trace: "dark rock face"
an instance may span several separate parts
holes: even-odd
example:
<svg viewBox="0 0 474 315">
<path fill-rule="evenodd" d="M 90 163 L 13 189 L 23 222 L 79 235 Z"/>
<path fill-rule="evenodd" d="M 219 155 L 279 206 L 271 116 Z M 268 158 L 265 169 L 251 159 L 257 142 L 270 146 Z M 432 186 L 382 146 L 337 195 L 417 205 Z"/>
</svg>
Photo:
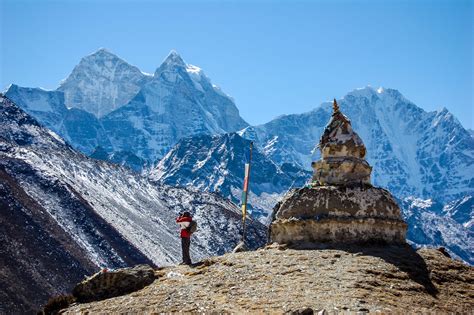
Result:
<svg viewBox="0 0 474 315">
<path fill-rule="evenodd" d="M 155 181 L 170 185 L 199 187 L 202 191 L 214 191 L 238 204 L 241 197 L 240 193 L 243 186 L 244 162 L 251 142 L 234 133 L 213 136 L 203 135 L 182 139 L 158 164 L 150 174 L 150 178 Z M 310 177 L 311 173 L 288 163 L 278 167 L 258 148 L 254 148 L 252 156 L 251 183 L 249 188 L 251 196 L 248 206 L 252 213 L 252 218 L 260 218 L 268 215 L 265 208 L 270 209 L 273 205 L 276 196 L 285 192 L 291 187 L 298 187 L 304 185 Z"/>
<path fill-rule="evenodd" d="M 139 290 L 153 282 L 155 278 L 153 268 L 147 265 L 139 265 L 132 268 L 124 268 L 113 271 L 98 272 L 80 283 L 73 289 L 73 294 L 76 298 L 78 302 L 84 302 L 97 301 L 133 292 Z"/>
<path fill-rule="evenodd" d="M 67 292 L 72 289 L 74 283 L 80 280 L 84 274 L 92 273 L 96 268 L 93 262 L 89 259 L 84 251 L 69 235 L 65 233 L 54 219 L 49 215 L 45 209 L 29 196 L 19 184 L 5 171 L 0 162 L 0 244 L 0 292 L 0 314 L 17 314 L 34 313 L 49 297 Z"/>
</svg>

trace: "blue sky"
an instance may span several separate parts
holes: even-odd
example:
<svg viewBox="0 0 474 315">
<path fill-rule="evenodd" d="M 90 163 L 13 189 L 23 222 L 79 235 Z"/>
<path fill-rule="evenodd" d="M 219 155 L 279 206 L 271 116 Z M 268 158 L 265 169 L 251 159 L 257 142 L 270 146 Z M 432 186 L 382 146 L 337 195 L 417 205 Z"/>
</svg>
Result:
<svg viewBox="0 0 474 315">
<path fill-rule="evenodd" d="M 473 2 L 465 1 L 200 1 L 46 1 L 0 0 L 1 38 L 0 86 L 2 90 L 11 83 L 32 87 L 55 88 L 70 72 L 82 57 L 104 47 L 146 72 L 153 73 L 171 49 L 177 50 L 186 62 L 200 66 L 211 79 L 227 93 L 233 96 L 244 119 L 253 124 L 264 123 L 281 114 L 298 113 L 310 110 L 327 100 L 342 97 L 351 90 L 368 85 L 395 88 L 418 105 L 429 111 L 446 107 L 468 128 L 474 128 L 473 65 Z"/>
</svg>

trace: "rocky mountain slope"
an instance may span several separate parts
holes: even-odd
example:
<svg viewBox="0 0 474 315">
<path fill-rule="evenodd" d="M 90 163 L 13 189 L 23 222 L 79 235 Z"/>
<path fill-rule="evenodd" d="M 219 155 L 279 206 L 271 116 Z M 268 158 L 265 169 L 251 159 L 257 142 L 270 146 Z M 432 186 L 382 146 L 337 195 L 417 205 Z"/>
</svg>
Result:
<svg viewBox="0 0 474 315">
<path fill-rule="evenodd" d="M 132 154 L 146 162 L 154 162 L 164 156 L 173 145 L 181 138 L 198 134 L 213 134 L 236 131 L 248 125 L 240 116 L 232 99 L 213 84 L 200 68 L 186 63 L 176 52 L 172 51 L 152 75 L 144 74 L 138 69 L 106 50 L 102 49 L 83 58 L 70 75 L 55 91 L 19 87 L 13 84 L 5 94 L 26 111 L 66 140 L 75 148 L 86 154 L 92 154 L 99 145 L 111 155 L 121 152 L 120 154 Z"/>
<path fill-rule="evenodd" d="M 86 154 L 91 154 L 95 148 L 99 147 L 111 148 L 111 144 L 106 135 L 105 131 L 97 117 L 92 114 L 81 109 L 73 108 L 68 108 L 65 103 L 64 93 L 59 91 L 48 91 L 38 88 L 25 88 L 12 84 L 8 89 L 5 95 L 44 126 L 53 131 L 59 135 L 76 149 Z"/>
<path fill-rule="evenodd" d="M 158 164 L 149 174 L 151 180 L 174 185 L 196 187 L 203 191 L 217 191 L 225 197 L 239 204 L 244 170 L 245 154 L 248 150 L 250 141 L 243 139 L 235 134 L 225 134 L 216 136 L 198 136 L 181 140 Z M 408 240 L 415 246 L 445 246 L 453 256 L 460 258 L 469 263 L 474 265 L 474 235 L 472 231 L 473 205 L 471 195 L 445 203 L 431 199 L 426 199 L 414 197 L 405 197 L 398 191 L 400 195 L 396 196 L 402 209 L 404 218 L 409 223 L 408 230 Z M 264 223 L 268 223 L 274 206 L 290 188 L 301 187 L 311 179 L 311 172 L 303 169 L 296 165 L 283 162 L 279 165 L 271 159 L 271 152 L 265 151 L 270 147 L 258 145 L 254 149 L 251 177 L 249 203 L 252 215 Z M 373 173 L 380 176 L 380 172 L 374 167 Z M 250 127 L 243 132 L 248 135 Z"/>
<path fill-rule="evenodd" d="M 219 135 L 203 135 L 182 139 L 158 164 L 148 175 L 151 180 L 165 184 L 189 187 L 195 187 L 199 190 L 217 192 L 237 204 L 241 203 L 241 193 L 243 185 L 244 164 L 248 158 L 250 141 L 242 138 L 236 133 L 230 133 Z M 276 164 L 265 155 L 261 153 L 259 149 L 254 149 L 252 156 L 252 170 L 248 208 L 254 218 L 261 218 L 264 222 L 268 221 L 269 211 L 282 194 L 290 188 L 303 186 L 312 174 L 289 163 L 285 163 L 281 166 Z"/>
<path fill-rule="evenodd" d="M 161 266 L 180 261 L 180 250 L 177 225 L 174 221 L 178 212 L 191 211 L 199 224 L 199 230 L 193 238 L 192 257 L 197 259 L 230 251 L 240 239 L 240 210 L 232 203 L 213 193 L 204 193 L 194 190 L 154 184 L 125 168 L 91 159 L 76 151 L 55 133 L 45 128 L 4 96 L 0 95 L 0 188 L 1 223 L 0 237 L 3 241 L 0 272 L 7 275 L 0 280 L 1 310 L 26 311 L 38 306 L 48 296 L 62 292 L 85 274 L 104 266 L 115 268 L 144 262 Z M 248 240 L 251 246 L 258 246 L 266 241 L 266 228 L 257 222 L 250 221 Z"/>
<path fill-rule="evenodd" d="M 472 226 L 469 228 L 458 222 L 453 218 L 453 214 L 456 210 L 450 204 L 445 206 L 432 200 L 424 200 L 411 197 L 407 197 L 399 203 L 403 212 L 403 216 L 408 225 L 407 239 L 413 244 L 417 246 L 425 246 L 446 247 L 454 257 L 461 259 L 474 266 L 474 246 Z M 467 202 L 459 205 L 459 212 L 468 214 L 472 212 L 472 205 Z M 468 206 L 463 209 L 463 205 Z"/>
<path fill-rule="evenodd" d="M 474 307 L 474 269 L 447 257 L 437 250 L 424 249 L 415 252 L 411 247 L 383 246 L 354 246 L 298 250 L 272 246 L 256 251 L 225 255 L 208 259 L 196 268 L 178 266 L 156 270 L 156 280 L 150 285 L 137 292 L 96 302 L 72 305 L 65 314 L 110 313 L 172 313 L 176 312 L 233 313 L 313 314 L 323 311 L 334 314 L 346 311 L 354 312 L 375 313 L 470 313 Z"/>
</svg>

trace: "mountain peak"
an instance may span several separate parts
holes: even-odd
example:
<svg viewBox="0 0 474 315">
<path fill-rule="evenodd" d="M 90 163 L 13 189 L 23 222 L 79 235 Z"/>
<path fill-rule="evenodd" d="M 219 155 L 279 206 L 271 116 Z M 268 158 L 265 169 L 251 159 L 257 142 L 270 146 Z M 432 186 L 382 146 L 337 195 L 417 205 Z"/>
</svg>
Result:
<svg viewBox="0 0 474 315">
<path fill-rule="evenodd" d="M 100 48 L 95 52 L 94 51 L 93 55 L 96 54 L 114 54 L 112 53 L 107 49 L 103 47 L 102 47 Z"/>
<path fill-rule="evenodd" d="M 355 89 L 347 94 L 346 96 L 362 97 L 369 98 L 367 97 L 371 97 L 374 95 L 381 94 L 369 85 L 366 86 L 361 88 L 359 88 Z M 379 91 L 381 92 L 385 91 L 383 90 Z"/>
<path fill-rule="evenodd" d="M 178 53 L 177 51 L 173 50 L 170 51 L 170 52 L 163 62 L 162 65 L 165 64 L 171 66 L 181 66 L 185 67 L 186 65 L 186 64 L 182 58 Z"/>
<path fill-rule="evenodd" d="M 86 63 L 86 64 L 95 63 L 102 63 L 107 60 L 111 60 L 116 61 L 123 63 L 128 64 L 127 62 L 119 57 L 115 54 L 105 48 L 101 48 L 96 51 L 82 58 L 79 64 L 80 65 Z M 131 64 L 130 67 L 132 67 Z"/>
<path fill-rule="evenodd" d="M 67 78 L 61 82 L 58 90 L 64 92 L 66 107 L 82 109 L 93 114 L 97 117 L 101 117 L 122 106 L 128 102 L 132 97 L 136 95 L 140 88 L 147 80 L 146 76 L 136 67 L 104 48 L 101 48 L 93 53 L 82 58 Z"/>
</svg>

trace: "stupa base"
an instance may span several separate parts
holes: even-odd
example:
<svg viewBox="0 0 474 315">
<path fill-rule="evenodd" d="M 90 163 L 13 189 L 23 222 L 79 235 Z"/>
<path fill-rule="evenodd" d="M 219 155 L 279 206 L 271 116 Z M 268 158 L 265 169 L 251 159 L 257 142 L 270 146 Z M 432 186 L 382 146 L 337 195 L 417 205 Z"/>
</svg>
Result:
<svg viewBox="0 0 474 315">
<path fill-rule="evenodd" d="M 319 219 L 294 219 L 296 218 L 274 220 L 271 225 L 269 239 L 271 243 L 287 244 L 306 243 L 343 243 L 347 244 L 368 243 L 404 244 L 406 235 L 407 225 L 403 220 L 392 220 L 373 218 L 330 217 Z"/>
</svg>

